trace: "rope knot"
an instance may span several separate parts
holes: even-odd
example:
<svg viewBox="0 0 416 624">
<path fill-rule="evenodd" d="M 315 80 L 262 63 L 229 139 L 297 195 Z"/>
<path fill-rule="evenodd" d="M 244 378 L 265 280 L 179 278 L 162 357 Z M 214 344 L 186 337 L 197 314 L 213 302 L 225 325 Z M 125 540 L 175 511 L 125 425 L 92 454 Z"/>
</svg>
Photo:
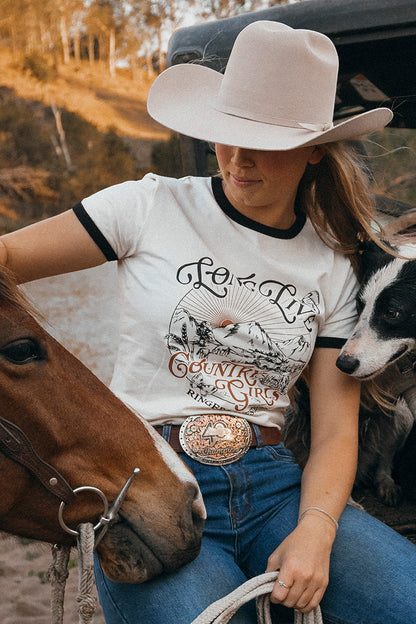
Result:
<svg viewBox="0 0 416 624">
<path fill-rule="evenodd" d="M 86 623 L 91 621 L 93 617 L 96 610 L 97 605 L 97 601 L 95 597 L 91 595 L 87 594 L 79 594 L 77 597 L 77 602 L 79 603 L 78 612 L 80 617 L 80 621 Z"/>
</svg>

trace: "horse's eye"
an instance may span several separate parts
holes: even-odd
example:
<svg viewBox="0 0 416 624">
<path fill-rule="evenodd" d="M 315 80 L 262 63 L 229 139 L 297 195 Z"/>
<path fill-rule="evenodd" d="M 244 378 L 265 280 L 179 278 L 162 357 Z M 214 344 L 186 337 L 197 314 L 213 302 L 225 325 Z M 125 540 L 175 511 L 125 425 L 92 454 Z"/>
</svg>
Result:
<svg viewBox="0 0 416 624">
<path fill-rule="evenodd" d="M 33 339 L 19 339 L 7 345 L 7 346 L 0 350 L 0 354 L 8 361 L 15 364 L 26 364 L 35 360 L 42 359 L 42 356 L 40 346 Z"/>
</svg>

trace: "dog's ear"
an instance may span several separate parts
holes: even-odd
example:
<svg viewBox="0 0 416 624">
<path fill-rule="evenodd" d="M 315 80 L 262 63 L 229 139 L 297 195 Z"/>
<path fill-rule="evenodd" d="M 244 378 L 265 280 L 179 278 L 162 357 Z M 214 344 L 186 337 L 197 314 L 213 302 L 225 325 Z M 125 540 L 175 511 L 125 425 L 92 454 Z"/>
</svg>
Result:
<svg viewBox="0 0 416 624">
<path fill-rule="evenodd" d="M 389 253 L 383 249 L 373 241 L 367 241 L 360 244 L 360 253 L 361 273 L 364 277 L 365 281 L 368 277 L 379 269 L 390 263 L 395 257 L 394 255 Z"/>
</svg>

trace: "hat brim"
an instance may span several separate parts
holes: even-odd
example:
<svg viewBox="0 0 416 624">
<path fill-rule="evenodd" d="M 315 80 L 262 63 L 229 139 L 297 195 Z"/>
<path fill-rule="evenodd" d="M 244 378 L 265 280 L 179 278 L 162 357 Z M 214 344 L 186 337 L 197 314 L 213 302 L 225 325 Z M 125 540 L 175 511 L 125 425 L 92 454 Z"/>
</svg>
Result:
<svg viewBox="0 0 416 624">
<path fill-rule="evenodd" d="M 337 141 L 358 139 L 386 126 L 394 118 L 389 108 L 379 108 L 359 114 L 324 131 L 296 128 L 255 121 L 216 110 L 216 101 L 223 77 L 221 73 L 200 65 L 184 64 L 170 67 L 157 77 L 150 90 L 147 104 L 149 114 L 158 122 L 172 130 L 191 137 L 209 142 L 251 149 L 266 150 L 288 150 L 303 146 L 314 145 Z"/>
</svg>

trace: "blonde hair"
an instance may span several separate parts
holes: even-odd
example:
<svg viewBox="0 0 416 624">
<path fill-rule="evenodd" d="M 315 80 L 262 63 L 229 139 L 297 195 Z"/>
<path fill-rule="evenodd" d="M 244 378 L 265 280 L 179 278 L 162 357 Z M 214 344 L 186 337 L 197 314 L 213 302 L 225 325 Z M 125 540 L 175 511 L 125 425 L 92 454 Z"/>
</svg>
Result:
<svg viewBox="0 0 416 624">
<path fill-rule="evenodd" d="M 383 248 L 389 249 L 380 239 L 373 226 L 376 222 L 375 205 L 370 188 L 370 177 L 363 164 L 363 160 L 352 146 L 343 142 L 336 142 L 318 146 L 325 153 L 317 165 L 308 165 L 299 187 L 298 195 L 300 207 L 308 216 L 321 239 L 332 248 L 349 256 L 357 276 L 361 277 L 360 262 L 360 246 L 364 241 L 373 240 Z"/>
<path fill-rule="evenodd" d="M 349 256 L 358 280 L 362 277 L 360 250 L 362 242 L 371 240 L 392 255 L 396 255 L 390 246 L 381 239 L 383 230 L 377 222 L 374 198 L 370 188 L 370 174 L 365 168 L 363 159 L 351 145 L 341 142 L 337 142 L 318 146 L 324 153 L 323 157 L 317 165 L 308 165 L 299 187 L 298 196 L 300 209 L 306 213 L 321 239 L 332 248 Z M 396 398 L 384 390 L 373 379 L 362 383 L 362 402 L 369 410 L 377 404 L 386 413 L 391 413 Z"/>
</svg>

